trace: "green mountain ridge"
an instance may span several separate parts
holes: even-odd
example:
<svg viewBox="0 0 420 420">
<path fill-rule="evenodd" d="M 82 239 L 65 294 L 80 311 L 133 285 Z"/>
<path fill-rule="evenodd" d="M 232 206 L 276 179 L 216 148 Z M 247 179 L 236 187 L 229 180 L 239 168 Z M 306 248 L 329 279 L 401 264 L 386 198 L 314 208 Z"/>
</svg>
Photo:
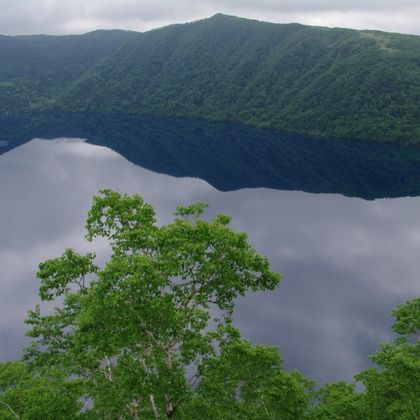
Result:
<svg viewBox="0 0 420 420">
<path fill-rule="evenodd" d="M 0 38 L 0 112 L 46 110 L 148 114 L 236 122 L 264 128 L 272 128 L 319 137 L 350 138 L 387 142 L 420 143 L 420 37 L 375 31 L 360 31 L 347 29 L 314 27 L 297 24 L 273 24 L 218 14 L 210 18 L 190 23 L 173 25 L 143 33 L 116 31 L 97 31 L 85 35 L 61 37 L 33 36 Z M 25 59 L 33 62 L 26 73 L 21 71 L 23 65 L 14 57 L 17 77 L 11 78 L 14 69 L 6 55 L 9 49 L 26 51 Z M 15 47 L 2 45 L 14 43 Z"/>
<path fill-rule="evenodd" d="M 134 37 L 139 33 L 127 31 L 96 31 L 81 35 L 59 36 L 40 35 L 24 36 L 0 36 L 0 113 L 11 113 L 30 110 L 46 109 L 50 108 L 65 87 L 79 78 L 113 51 Z"/>
</svg>

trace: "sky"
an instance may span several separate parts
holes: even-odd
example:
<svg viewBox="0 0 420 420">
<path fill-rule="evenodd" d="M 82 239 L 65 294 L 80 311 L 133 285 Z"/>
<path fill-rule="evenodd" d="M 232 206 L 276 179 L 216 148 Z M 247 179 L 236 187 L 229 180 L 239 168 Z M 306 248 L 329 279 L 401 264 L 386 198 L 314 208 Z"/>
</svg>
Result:
<svg viewBox="0 0 420 420">
<path fill-rule="evenodd" d="M 420 0 L 234 0 L 206 0 L 202 1 L 192 0 L 0 0 L 0 33 L 10 35 L 43 33 L 52 34 L 64 34 L 83 33 L 97 29 L 129 29 L 141 32 L 174 23 L 183 23 L 212 16 L 217 13 L 229 14 L 249 18 L 280 23 L 298 22 L 304 24 L 335 27 L 344 27 L 360 29 L 372 29 L 413 34 L 420 34 L 420 26 L 418 19 L 420 15 Z"/>
</svg>

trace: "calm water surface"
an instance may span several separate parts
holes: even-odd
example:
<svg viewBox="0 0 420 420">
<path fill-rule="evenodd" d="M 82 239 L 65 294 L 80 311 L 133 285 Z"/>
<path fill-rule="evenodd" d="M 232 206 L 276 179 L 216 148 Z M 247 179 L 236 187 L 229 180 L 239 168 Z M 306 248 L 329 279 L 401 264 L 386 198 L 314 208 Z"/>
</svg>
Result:
<svg viewBox="0 0 420 420">
<path fill-rule="evenodd" d="M 419 294 L 420 258 L 420 198 L 383 199 L 371 201 L 330 194 L 317 194 L 260 188 L 221 193 L 206 182 L 195 178 L 178 178 L 149 171 L 131 163 L 111 149 L 92 145 L 76 139 L 39 140 L 35 139 L 0 156 L 0 251 L 2 291 L 0 295 L 0 360 L 16 359 L 25 343 L 23 321 L 27 313 L 38 301 L 35 274 L 39 262 L 59 255 L 64 248 L 71 246 L 82 252 L 90 251 L 92 245 L 85 242 L 83 228 L 92 195 L 102 188 L 110 188 L 129 193 L 139 193 L 157 209 L 159 223 L 168 223 L 176 206 L 202 200 L 209 202 L 209 217 L 220 211 L 233 215 L 233 228 L 248 231 L 250 240 L 257 250 L 271 259 L 273 268 L 284 275 L 284 280 L 275 292 L 253 294 L 238 302 L 235 320 L 246 337 L 258 343 L 279 345 L 287 369 L 296 368 L 318 380 L 351 379 L 352 375 L 368 365 L 367 355 L 374 351 L 378 343 L 391 338 L 389 313 L 394 306 Z M 100 244 L 99 258 L 104 259 L 106 252 L 105 244 Z"/>
</svg>

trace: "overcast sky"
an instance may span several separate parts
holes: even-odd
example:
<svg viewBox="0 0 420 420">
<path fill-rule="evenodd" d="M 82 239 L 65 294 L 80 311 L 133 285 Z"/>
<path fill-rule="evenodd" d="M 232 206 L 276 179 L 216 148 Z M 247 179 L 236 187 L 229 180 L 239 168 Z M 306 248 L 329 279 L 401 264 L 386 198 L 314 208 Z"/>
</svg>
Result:
<svg viewBox="0 0 420 420">
<path fill-rule="evenodd" d="M 405 33 L 420 34 L 420 0 L 414 0 L 222 0 L 51 0 L 0 0 L 0 33 L 9 35 L 42 33 L 57 34 L 82 33 L 101 28 L 105 29 L 116 28 L 143 31 L 173 23 L 187 22 L 211 16 L 219 12 L 244 17 L 281 23 L 296 22 L 313 25 L 346 27 L 362 29 L 375 29 Z"/>
</svg>

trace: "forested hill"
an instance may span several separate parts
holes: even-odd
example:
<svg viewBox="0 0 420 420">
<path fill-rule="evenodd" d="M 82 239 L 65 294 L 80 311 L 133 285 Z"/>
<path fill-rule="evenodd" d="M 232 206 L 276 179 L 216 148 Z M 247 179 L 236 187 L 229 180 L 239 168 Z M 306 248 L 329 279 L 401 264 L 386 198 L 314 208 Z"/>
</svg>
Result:
<svg viewBox="0 0 420 420">
<path fill-rule="evenodd" d="M 65 88 L 79 78 L 113 51 L 140 34 L 130 31 L 110 30 L 108 31 L 95 31 L 83 35 L 55 36 L 40 35 L 11 37 L 0 35 L 0 113 L 8 113 L 51 108 Z"/>
<path fill-rule="evenodd" d="M 210 120 L 235 121 L 260 127 L 270 127 L 322 137 L 351 138 L 381 141 L 420 142 L 420 37 L 380 32 L 312 27 L 295 24 L 272 24 L 218 14 L 211 18 L 183 25 L 174 25 L 140 34 L 125 33 L 126 39 L 115 43 L 84 67 L 80 66 L 75 70 L 56 70 L 63 61 L 71 62 L 59 47 L 53 55 L 42 38 L 25 37 L 13 38 L 9 42 L 19 42 L 32 54 L 25 54 L 25 59 L 34 61 L 32 78 L 38 82 L 45 73 L 36 73 L 39 57 L 47 56 L 51 63 L 45 70 L 61 81 L 53 88 L 40 94 L 27 87 L 26 80 L 19 75 L 14 80 L 0 83 L 0 110 L 15 111 L 25 108 L 38 109 L 57 109 L 64 111 L 127 112 L 198 118 Z M 3 102 L 5 87 L 17 94 Z M 92 40 L 86 34 L 76 51 Z M 5 62 L 2 57 L 0 67 L 0 80 L 4 80 L 3 71 Z M 12 101 L 20 95 L 29 97 L 27 101 Z M 0 56 L 4 55 L 0 44 Z"/>
</svg>

